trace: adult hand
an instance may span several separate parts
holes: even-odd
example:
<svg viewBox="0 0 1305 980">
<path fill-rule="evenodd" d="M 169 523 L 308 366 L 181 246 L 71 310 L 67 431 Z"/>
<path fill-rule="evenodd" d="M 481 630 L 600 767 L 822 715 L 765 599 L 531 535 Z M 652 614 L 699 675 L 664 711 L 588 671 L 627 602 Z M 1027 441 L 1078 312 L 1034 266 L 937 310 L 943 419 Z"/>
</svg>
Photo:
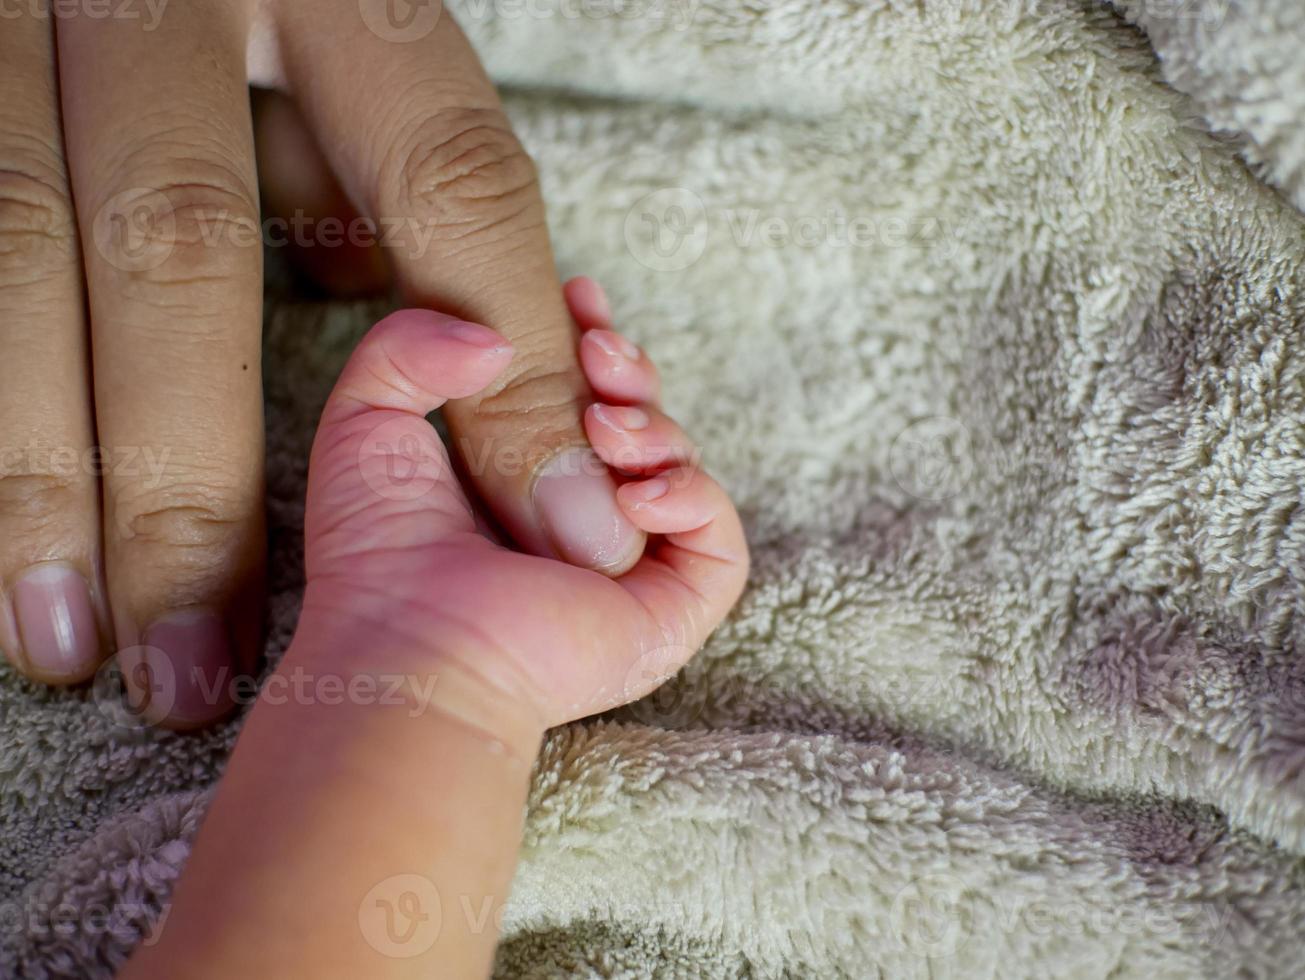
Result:
<svg viewBox="0 0 1305 980">
<path fill-rule="evenodd" d="M 139 0 L 113 6 L 60 4 L 56 18 L 29 0 L 5 9 L 0 44 L 0 180 L 0 576 L 6 601 L 0 639 L 12 661 L 32 678 L 59 684 L 85 680 L 111 650 L 143 645 L 165 651 L 182 679 L 253 666 L 262 589 L 261 235 L 248 83 L 280 90 L 292 100 L 354 207 L 399 235 L 385 251 L 406 301 L 490 325 L 511 340 L 518 354 L 493 386 L 446 409 L 458 448 L 482 498 L 521 548 L 616 575 L 641 555 L 645 536 L 616 505 L 614 480 L 589 451 L 581 414 L 591 397 L 576 357 L 574 331 L 554 269 L 536 176 L 471 48 L 438 3 L 411 7 L 403 19 L 382 0 L 221 0 L 200 4 Z"/>
</svg>

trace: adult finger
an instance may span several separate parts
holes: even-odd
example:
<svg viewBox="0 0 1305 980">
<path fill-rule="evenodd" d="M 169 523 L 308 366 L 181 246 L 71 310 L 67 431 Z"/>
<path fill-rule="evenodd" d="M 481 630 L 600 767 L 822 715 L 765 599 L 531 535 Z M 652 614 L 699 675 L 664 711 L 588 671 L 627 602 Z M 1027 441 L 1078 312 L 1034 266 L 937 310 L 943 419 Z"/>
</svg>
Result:
<svg viewBox="0 0 1305 980">
<path fill-rule="evenodd" d="M 53 20 L 19 4 L 6 17 L 0 37 L 0 177 L 0 407 L 0 578 L 4 592 L 3 641 L 6 653 L 19 669 L 35 679 L 58 683 L 83 680 L 98 667 L 109 633 L 99 573 L 98 457 L 90 450 L 94 439 L 82 281 L 77 234 L 60 133 Z"/>
<path fill-rule="evenodd" d="M 176 689 L 168 724 L 191 728 L 217 719 L 230 707 L 233 675 L 252 668 L 258 636 L 263 556 L 261 349 L 261 239 L 245 65 L 248 22 L 243 0 L 168 5 L 159 21 L 80 17 L 61 19 L 57 31 L 68 157 L 84 246 L 91 318 L 96 420 L 105 451 L 135 462 L 108 470 L 103 488 L 107 582 L 118 644 L 171 670 Z"/>
<path fill-rule="evenodd" d="M 501 523 L 523 548 L 616 575 L 628 569 L 642 551 L 644 537 L 615 504 L 615 480 L 587 446 L 580 413 L 592 398 L 577 359 L 575 330 L 564 301 L 551 254 L 537 177 L 473 51 L 452 19 L 436 3 L 409 9 L 414 18 L 385 19 L 386 2 L 338 0 L 325 6 L 316 0 L 290 0 L 279 15 L 285 72 L 291 91 L 353 200 L 382 225 L 393 247 L 387 250 L 407 301 L 494 326 L 518 351 L 507 372 L 485 392 L 449 405 L 445 413 L 465 467 Z"/>
<path fill-rule="evenodd" d="M 259 186 L 265 220 L 265 237 L 269 245 L 286 255 L 293 268 L 331 296 L 353 296 L 382 293 L 388 288 L 390 274 L 376 238 L 346 196 L 293 101 L 273 90 L 253 89 L 251 95 Z"/>
</svg>

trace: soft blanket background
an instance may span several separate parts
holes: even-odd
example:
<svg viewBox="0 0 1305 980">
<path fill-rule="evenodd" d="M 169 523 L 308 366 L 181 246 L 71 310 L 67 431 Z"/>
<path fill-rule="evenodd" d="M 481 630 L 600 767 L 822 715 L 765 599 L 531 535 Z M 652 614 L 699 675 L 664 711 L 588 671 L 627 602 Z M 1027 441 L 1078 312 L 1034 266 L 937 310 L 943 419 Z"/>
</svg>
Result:
<svg viewBox="0 0 1305 980">
<path fill-rule="evenodd" d="M 756 568 L 741 607 L 687 672 L 651 701 L 552 734 L 540 761 L 498 969 L 503 977 L 1299 976 L 1305 942 L 1305 224 L 1290 202 L 1305 204 L 1305 12 L 1295 0 L 1151 0 L 1112 7 L 1066 1 L 707 0 L 610 6 L 465 0 L 454 9 L 507 92 L 513 117 L 541 167 L 562 271 L 592 273 L 610 289 L 619 322 L 664 369 L 669 407 L 704 443 L 710 468 L 734 491 L 748 525 Z M 0 675 L 0 970 L 21 977 L 107 976 L 158 917 L 238 726 L 188 739 L 117 728 L 102 696 L 44 691 Z M 292 630 L 300 581 L 298 532 L 307 445 L 327 385 L 378 307 L 306 304 L 273 293 L 267 318 L 273 657 Z"/>
</svg>

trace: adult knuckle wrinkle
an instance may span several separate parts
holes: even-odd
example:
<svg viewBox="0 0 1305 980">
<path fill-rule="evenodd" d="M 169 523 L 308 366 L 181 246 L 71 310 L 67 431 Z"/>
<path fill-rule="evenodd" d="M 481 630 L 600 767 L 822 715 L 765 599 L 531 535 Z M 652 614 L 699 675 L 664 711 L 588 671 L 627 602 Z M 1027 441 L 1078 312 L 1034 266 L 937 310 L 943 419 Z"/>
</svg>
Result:
<svg viewBox="0 0 1305 980">
<path fill-rule="evenodd" d="M 536 205 L 538 181 L 535 166 L 501 112 L 494 110 L 447 110 L 428 119 L 392 159 L 390 182 L 399 189 L 399 201 L 430 216 L 447 237 L 482 234 L 518 221 Z"/>
<path fill-rule="evenodd" d="M 161 180 L 150 179 L 157 172 L 152 166 L 136 171 L 125 171 L 109 186 L 124 188 L 106 199 L 97 215 L 97 222 L 127 228 L 116 235 L 130 234 L 131 252 L 122 264 L 128 279 L 150 285 L 222 285 L 238 279 L 247 266 L 261 262 L 261 226 L 255 196 L 229 167 L 216 163 L 181 168 L 186 179 L 177 179 L 176 172 Z M 132 255 L 158 257 L 138 264 L 130 261 Z"/>
<path fill-rule="evenodd" d="M 228 495 L 203 487 L 170 487 L 124 497 L 118 502 L 116 517 L 120 536 L 125 539 L 164 548 L 217 553 L 222 552 L 233 537 L 232 532 L 242 524 L 246 516 Z"/>
<path fill-rule="evenodd" d="M 56 523 L 75 511 L 82 501 L 74 476 L 66 473 L 42 472 L 24 469 L 9 471 L 7 467 L 0 475 L 0 514 L 8 521 L 17 520 L 31 529 Z"/>
<path fill-rule="evenodd" d="M 10 164 L 0 158 L 0 262 L 6 268 L 30 267 L 31 263 L 40 263 L 67 258 L 75 239 L 75 225 L 69 200 L 57 181 L 34 166 Z"/>
<path fill-rule="evenodd" d="M 496 418 L 562 414 L 573 415 L 578 426 L 583 398 L 576 371 L 568 368 L 555 368 L 542 365 L 527 369 L 507 380 L 502 387 L 481 399 L 476 409 L 476 415 L 488 419 Z"/>
</svg>

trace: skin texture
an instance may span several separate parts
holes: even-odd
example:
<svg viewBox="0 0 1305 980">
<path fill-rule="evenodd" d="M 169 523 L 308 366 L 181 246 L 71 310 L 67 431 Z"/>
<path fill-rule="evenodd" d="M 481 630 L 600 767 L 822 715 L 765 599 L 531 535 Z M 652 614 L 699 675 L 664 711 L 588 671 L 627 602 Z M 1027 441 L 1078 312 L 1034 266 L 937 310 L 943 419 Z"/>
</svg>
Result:
<svg viewBox="0 0 1305 980">
<path fill-rule="evenodd" d="M 734 603 L 747 576 L 747 549 L 738 517 L 723 491 L 700 470 L 647 462 L 693 451 L 687 437 L 651 403 L 611 396 L 607 409 L 636 407 L 659 419 L 659 426 L 609 434 L 598 450 L 631 474 L 618 497 L 630 520 L 654 538 L 640 562 L 620 579 L 506 548 L 478 533 L 468 501 L 425 414 L 447 398 L 465 396 L 493 382 L 514 354 L 498 334 L 432 312 L 404 311 L 381 321 L 356 350 L 323 413 L 311 460 L 306 518 L 307 589 L 299 628 L 277 676 L 305 676 L 353 691 L 361 678 L 405 678 L 408 697 L 385 704 L 354 696 L 271 700 L 272 680 L 248 720 L 175 895 L 160 942 L 140 950 L 120 975 L 131 980 L 240 976 L 395 977 L 486 977 L 515 862 L 531 763 L 545 728 L 645 695 L 692 654 Z M 655 395 L 657 375 L 638 351 L 629 364 L 594 363 L 587 377 L 605 399 L 616 382 Z M 567 287 L 578 322 L 607 329 L 601 293 L 582 280 Z M 402 432 L 417 465 L 402 485 L 392 483 L 391 455 Z"/>
<path fill-rule="evenodd" d="M 305 208 L 308 218 L 366 218 L 391 235 L 385 248 L 351 245 L 324 224 L 311 223 L 300 237 L 311 274 L 339 292 L 360 292 L 392 282 L 407 303 L 488 324 L 513 342 L 517 355 L 489 385 L 454 401 L 446 410 L 456 449 L 483 503 L 520 548 L 618 576 L 643 553 L 644 535 L 615 500 L 617 480 L 600 466 L 543 480 L 588 445 L 583 412 L 592 398 L 554 265 L 535 171 L 504 117 L 497 95 L 455 22 L 435 4 L 423 8 L 415 37 L 376 19 L 386 5 L 368 0 L 215 0 L 200 4 L 132 5 L 139 17 L 51 15 L 33 4 L 15 4 L 0 36 L 0 155 L 0 644 L 19 671 L 49 684 L 81 683 L 116 649 L 136 664 L 164 658 L 185 669 L 248 671 L 256 660 L 264 551 L 260 353 L 262 254 L 260 187 L 267 189 L 272 212 Z M 170 727 L 197 728 L 222 717 L 226 707 L 180 691 Z M 256 144 L 249 83 L 267 90 L 258 100 L 262 149 Z M 574 515 L 560 503 L 577 494 L 589 503 Z"/>
</svg>

